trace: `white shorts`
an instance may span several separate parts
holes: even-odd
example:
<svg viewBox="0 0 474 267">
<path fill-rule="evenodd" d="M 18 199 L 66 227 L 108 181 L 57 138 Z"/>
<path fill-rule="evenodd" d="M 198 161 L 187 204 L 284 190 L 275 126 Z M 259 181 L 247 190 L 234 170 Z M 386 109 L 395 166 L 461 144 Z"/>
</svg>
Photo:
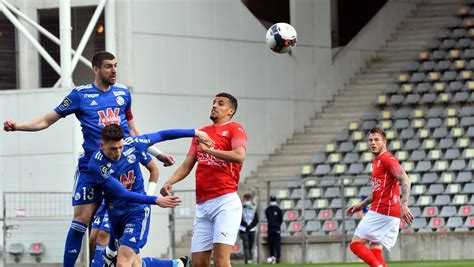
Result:
<svg viewBox="0 0 474 267">
<path fill-rule="evenodd" d="M 242 204 L 238 194 L 234 192 L 208 200 L 202 203 L 196 204 L 196 212 L 194 222 L 191 249 L 191 253 L 213 250 L 213 243 L 220 243 L 234 246 L 236 241 L 242 217 Z"/>
<path fill-rule="evenodd" d="M 368 240 L 371 244 L 382 244 L 388 251 L 395 245 L 399 231 L 400 219 L 392 216 L 385 215 L 369 210 L 369 212 L 363 217 L 358 226 L 354 234 L 356 236 L 360 238 Z"/>
</svg>

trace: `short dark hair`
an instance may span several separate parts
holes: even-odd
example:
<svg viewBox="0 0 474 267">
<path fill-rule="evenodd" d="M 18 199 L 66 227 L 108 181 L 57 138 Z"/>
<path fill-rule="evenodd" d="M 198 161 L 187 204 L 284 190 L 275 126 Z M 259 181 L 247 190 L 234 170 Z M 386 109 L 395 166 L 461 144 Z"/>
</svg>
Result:
<svg viewBox="0 0 474 267">
<path fill-rule="evenodd" d="M 236 112 L 238 107 L 238 102 L 236 98 L 230 94 L 228 93 L 223 93 L 225 92 L 221 93 L 220 93 L 215 96 L 218 97 L 223 97 L 228 98 L 232 105 L 234 109 L 234 116 Z"/>
<path fill-rule="evenodd" d="M 243 197 L 245 201 L 245 199 L 250 199 L 251 200 L 253 198 L 251 194 L 247 193 L 246 194 L 245 193 Z"/>
<path fill-rule="evenodd" d="M 96 53 L 95 53 L 92 58 L 92 66 L 95 67 L 99 68 L 101 67 L 104 60 L 111 60 L 115 59 L 115 57 L 112 53 L 105 51 L 100 51 Z"/>
<path fill-rule="evenodd" d="M 369 132 L 369 134 L 373 134 L 376 133 L 380 134 L 383 138 L 384 139 L 386 140 L 386 135 L 384 130 L 382 126 L 378 125 L 374 126 Z"/>
<path fill-rule="evenodd" d="M 112 141 L 119 141 L 123 139 L 124 138 L 124 134 L 123 130 L 120 125 L 115 124 L 112 124 L 105 126 L 101 131 L 100 137 L 101 135 L 101 140 L 105 142 Z"/>
</svg>

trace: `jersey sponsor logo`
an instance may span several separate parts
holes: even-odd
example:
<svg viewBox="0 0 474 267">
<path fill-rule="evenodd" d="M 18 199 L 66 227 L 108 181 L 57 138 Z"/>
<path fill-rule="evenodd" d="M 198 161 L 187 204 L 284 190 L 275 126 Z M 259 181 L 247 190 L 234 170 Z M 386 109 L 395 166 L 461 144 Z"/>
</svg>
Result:
<svg viewBox="0 0 474 267">
<path fill-rule="evenodd" d="M 129 170 L 127 174 L 121 174 L 120 177 L 120 183 L 128 190 L 130 190 L 132 187 L 134 183 L 136 178 L 134 174 L 134 170 Z"/>
<path fill-rule="evenodd" d="M 103 125 L 104 127 L 108 125 L 115 124 L 120 124 L 121 119 L 119 115 L 120 111 L 120 109 L 118 108 L 113 108 L 115 109 L 109 108 L 108 108 L 104 111 L 105 110 L 100 110 L 98 111 L 99 119 L 99 125 Z"/>
<path fill-rule="evenodd" d="M 375 179 L 377 178 L 372 178 L 372 192 L 375 192 L 381 189 L 381 180 Z"/>
<path fill-rule="evenodd" d="M 136 159 L 136 156 L 133 154 L 129 154 L 131 155 L 127 156 L 127 161 L 131 164 L 135 163 Z"/>
<path fill-rule="evenodd" d="M 201 163 L 207 162 L 208 165 L 219 166 L 227 166 L 227 162 L 214 156 L 210 154 L 201 152 L 197 152 L 197 160 Z"/>
<path fill-rule="evenodd" d="M 99 94 L 98 93 L 94 94 L 90 94 L 86 93 L 85 95 L 84 93 L 84 98 L 95 98 L 99 96 Z"/>
<path fill-rule="evenodd" d="M 58 107 L 61 111 L 63 111 L 73 102 L 67 97 L 65 97 L 62 102 Z"/>
<path fill-rule="evenodd" d="M 114 96 L 122 96 L 126 95 L 126 92 L 122 91 L 113 91 Z"/>
<path fill-rule="evenodd" d="M 90 106 L 95 106 L 99 104 L 94 100 L 92 100 L 90 104 Z"/>
<path fill-rule="evenodd" d="M 122 105 L 121 106 L 125 104 L 125 99 L 123 97 L 119 96 L 117 98 L 116 96 L 116 101 L 118 105 Z"/>
</svg>

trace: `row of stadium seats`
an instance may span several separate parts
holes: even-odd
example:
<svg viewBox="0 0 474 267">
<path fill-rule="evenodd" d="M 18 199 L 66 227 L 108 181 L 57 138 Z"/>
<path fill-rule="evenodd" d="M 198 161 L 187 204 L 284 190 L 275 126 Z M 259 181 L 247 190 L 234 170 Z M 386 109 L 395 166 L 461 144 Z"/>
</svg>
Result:
<svg viewBox="0 0 474 267">
<path fill-rule="evenodd" d="M 318 153 L 313 158 L 311 164 L 302 168 L 302 180 L 289 182 L 287 187 L 275 192 L 280 206 L 284 212 L 283 235 L 295 236 L 310 235 L 339 235 L 343 233 L 352 234 L 364 213 L 360 212 L 349 218 L 344 218 L 343 213 L 348 206 L 359 202 L 371 193 L 370 177 L 374 155 L 369 151 L 366 137 L 369 130 L 376 125 L 381 125 L 386 131 L 390 151 L 401 161 L 402 166 L 409 175 L 412 183 L 409 205 L 415 217 L 414 223 L 408 226 L 401 222 L 401 232 L 406 234 L 418 232 L 474 231 L 474 144 L 470 140 L 474 135 L 474 35 L 474 0 L 458 11 L 458 17 L 453 19 L 412 63 L 408 64 L 394 82 L 387 86 L 383 95 L 377 96 L 374 102 L 379 111 L 373 112 L 366 112 L 360 120 L 352 122 Z M 265 237 L 266 224 L 262 223 L 259 228 Z"/>
</svg>

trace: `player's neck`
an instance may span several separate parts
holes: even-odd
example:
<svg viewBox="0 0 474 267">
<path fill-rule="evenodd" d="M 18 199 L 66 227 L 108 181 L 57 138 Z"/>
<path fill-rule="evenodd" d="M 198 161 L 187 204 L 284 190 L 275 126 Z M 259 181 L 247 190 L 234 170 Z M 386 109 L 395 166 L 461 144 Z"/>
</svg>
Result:
<svg viewBox="0 0 474 267">
<path fill-rule="evenodd" d="M 100 90 L 104 92 L 106 92 L 110 90 L 110 85 L 106 85 L 99 81 L 95 81 L 94 83 L 96 87 Z"/>
<path fill-rule="evenodd" d="M 388 150 L 386 149 L 382 149 L 377 155 L 376 153 L 376 157 L 377 157 L 383 154 Z"/>
<path fill-rule="evenodd" d="M 220 119 L 222 120 L 217 119 L 214 121 L 213 122 L 213 126 L 219 126 L 231 121 L 231 119 L 226 117 L 227 118 Z"/>
</svg>

